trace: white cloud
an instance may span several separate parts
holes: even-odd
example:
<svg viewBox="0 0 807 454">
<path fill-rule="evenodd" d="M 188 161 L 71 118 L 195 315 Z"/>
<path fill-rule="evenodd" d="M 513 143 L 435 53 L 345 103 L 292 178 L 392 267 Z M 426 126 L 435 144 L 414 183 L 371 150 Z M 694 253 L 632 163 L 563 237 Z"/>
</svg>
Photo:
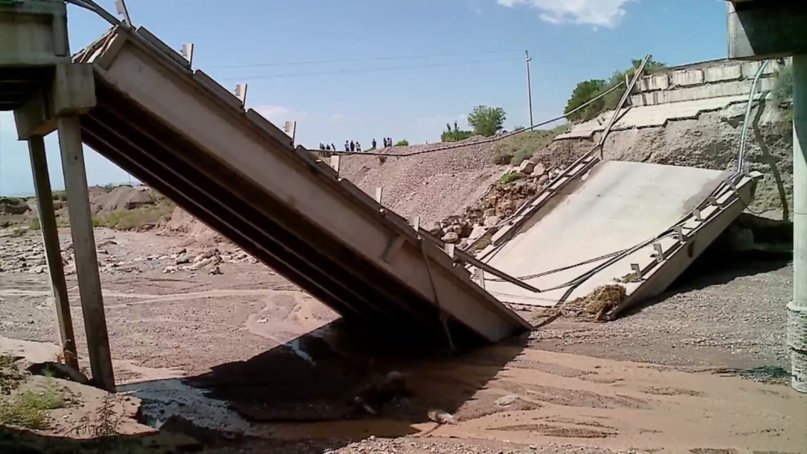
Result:
<svg viewBox="0 0 807 454">
<path fill-rule="evenodd" d="M 274 124 L 281 127 L 285 121 L 301 121 L 309 118 L 307 111 L 296 111 L 288 107 L 277 105 L 263 105 L 252 107 L 255 110 Z"/>
<path fill-rule="evenodd" d="M 555 24 L 568 23 L 587 24 L 612 28 L 618 26 L 625 14 L 625 3 L 639 0 L 496 0 L 500 4 L 507 7 L 514 7 L 522 4 L 533 7 L 541 11 L 540 18 L 545 21 Z"/>
</svg>

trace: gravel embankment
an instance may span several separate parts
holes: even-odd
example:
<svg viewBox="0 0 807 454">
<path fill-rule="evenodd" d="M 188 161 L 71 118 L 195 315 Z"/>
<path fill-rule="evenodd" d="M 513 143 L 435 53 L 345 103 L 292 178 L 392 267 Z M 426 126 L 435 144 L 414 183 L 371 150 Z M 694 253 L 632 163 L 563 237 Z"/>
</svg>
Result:
<svg viewBox="0 0 807 454">
<path fill-rule="evenodd" d="M 384 204 L 408 219 L 419 215 L 424 223 L 441 220 L 451 215 L 457 214 L 480 198 L 492 183 L 496 181 L 508 166 L 494 165 L 495 145 L 489 144 L 482 145 L 474 143 L 474 139 L 468 139 L 468 146 L 408 157 L 393 157 L 397 154 L 439 148 L 446 144 L 437 144 L 406 147 L 395 147 L 389 150 L 390 157 L 381 158 L 373 156 L 344 156 L 341 161 L 341 175 L 354 183 L 369 194 L 374 195 L 376 187 L 382 187 Z"/>
</svg>

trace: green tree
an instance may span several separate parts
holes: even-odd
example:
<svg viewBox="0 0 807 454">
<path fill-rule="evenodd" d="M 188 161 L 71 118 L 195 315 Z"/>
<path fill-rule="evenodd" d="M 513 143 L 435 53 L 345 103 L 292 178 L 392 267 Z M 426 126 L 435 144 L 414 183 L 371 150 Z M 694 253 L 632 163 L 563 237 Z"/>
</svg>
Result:
<svg viewBox="0 0 807 454">
<path fill-rule="evenodd" d="M 606 87 L 606 81 L 599 79 L 593 79 L 578 83 L 567 103 L 564 113 L 568 113 L 595 97 Z M 567 119 L 573 122 L 590 120 L 604 109 L 604 102 L 602 98 L 580 110 L 567 115 Z"/>
<path fill-rule="evenodd" d="M 567 113 L 587 102 L 606 90 L 619 84 L 631 77 L 641 64 L 643 59 L 632 59 L 630 68 L 622 71 L 615 71 L 608 81 L 601 79 L 594 79 L 578 83 L 568 101 L 564 113 Z M 605 111 L 615 109 L 625 90 L 618 89 L 611 92 L 584 108 L 567 116 L 568 120 L 574 122 L 590 120 Z M 651 74 L 667 67 L 664 63 L 650 59 L 645 66 L 644 73 Z"/>
<path fill-rule="evenodd" d="M 498 132 L 503 129 L 503 124 L 506 118 L 505 111 L 499 107 L 491 107 L 480 105 L 474 108 L 472 112 L 468 116 L 468 122 L 473 128 L 475 134 L 489 137 L 494 135 Z"/>
</svg>

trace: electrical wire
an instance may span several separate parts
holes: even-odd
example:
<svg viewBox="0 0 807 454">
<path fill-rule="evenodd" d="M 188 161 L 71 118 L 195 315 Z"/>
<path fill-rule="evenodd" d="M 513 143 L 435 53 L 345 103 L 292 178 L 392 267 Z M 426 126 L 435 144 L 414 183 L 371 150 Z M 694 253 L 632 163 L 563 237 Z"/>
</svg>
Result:
<svg viewBox="0 0 807 454">
<path fill-rule="evenodd" d="M 524 51 L 518 50 L 499 50 L 497 51 L 485 51 L 470 53 L 452 53 L 409 55 L 385 56 L 358 57 L 337 59 L 317 60 L 307 60 L 280 62 L 248 63 L 242 64 L 216 65 L 207 67 L 211 69 L 233 69 L 248 68 L 310 65 L 344 63 L 357 63 L 379 61 L 409 60 L 438 58 L 449 57 L 461 57 L 473 55 L 484 55 L 512 53 L 518 52 L 519 54 Z"/>
<path fill-rule="evenodd" d="M 736 172 L 743 172 L 745 168 L 745 157 L 748 133 L 749 120 L 753 109 L 754 99 L 756 93 L 759 80 L 770 60 L 765 60 L 760 65 L 754 77 L 748 99 L 742 127 L 740 143 L 737 162 Z"/>
<path fill-rule="evenodd" d="M 385 72 L 417 70 L 422 69 L 481 64 L 509 62 L 514 62 L 513 58 L 499 59 L 494 59 L 476 60 L 460 62 L 440 63 L 417 65 L 398 66 L 379 68 L 330 70 L 305 72 L 282 73 L 226 77 L 220 79 L 224 80 L 254 80 L 278 78 L 293 77 L 301 77 L 327 75 L 346 75 Z"/>
<path fill-rule="evenodd" d="M 481 145 L 495 142 L 528 132 L 545 125 L 564 119 L 568 116 L 582 109 L 620 87 L 625 83 L 621 82 L 591 99 L 585 103 L 561 115 L 548 120 L 543 121 L 528 128 L 525 128 L 491 138 L 469 143 L 457 143 L 436 148 L 405 153 L 358 152 L 342 151 L 331 152 L 329 154 L 339 156 L 348 155 L 374 156 L 395 158 L 408 157 L 448 150 L 465 147 L 469 145 Z"/>
</svg>

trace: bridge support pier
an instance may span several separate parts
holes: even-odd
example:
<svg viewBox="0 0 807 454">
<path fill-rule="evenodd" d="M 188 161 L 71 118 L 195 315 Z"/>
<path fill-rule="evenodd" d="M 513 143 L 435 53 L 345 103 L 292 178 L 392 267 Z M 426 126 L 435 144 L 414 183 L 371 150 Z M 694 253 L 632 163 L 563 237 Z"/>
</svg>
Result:
<svg viewBox="0 0 807 454">
<path fill-rule="evenodd" d="M 792 386 L 800 392 L 807 393 L 807 54 L 793 56 L 794 97 L 793 135 L 794 199 L 794 291 L 793 300 L 788 306 L 787 336 L 791 357 Z"/>
<path fill-rule="evenodd" d="M 72 236 L 82 309 L 93 381 L 98 386 L 111 392 L 116 391 L 100 281 L 84 160 L 79 120 L 77 115 L 68 114 L 57 117 L 57 125 Z"/>
<path fill-rule="evenodd" d="M 794 207 L 794 279 L 793 300 L 787 306 L 788 319 L 786 329 L 791 358 L 792 387 L 798 391 L 807 393 L 807 154 L 807 74 L 807 29 L 803 25 L 807 19 L 807 3 L 798 1 L 786 2 L 772 2 L 761 0 L 732 0 L 728 3 L 728 32 L 729 58 L 755 60 L 793 56 L 793 74 L 794 90 L 793 103 L 794 115 L 793 125 L 794 143 L 793 147 Z"/>
<path fill-rule="evenodd" d="M 66 364 L 79 371 L 78 359 L 67 290 L 62 263 L 62 259 L 53 203 L 53 197 L 50 182 L 43 136 L 33 136 L 28 139 L 29 152 L 34 181 L 34 188 L 38 206 L 39 224 L 45 250 L 46 258 L 59 328 L 62 352 Z"/>
</svg>

